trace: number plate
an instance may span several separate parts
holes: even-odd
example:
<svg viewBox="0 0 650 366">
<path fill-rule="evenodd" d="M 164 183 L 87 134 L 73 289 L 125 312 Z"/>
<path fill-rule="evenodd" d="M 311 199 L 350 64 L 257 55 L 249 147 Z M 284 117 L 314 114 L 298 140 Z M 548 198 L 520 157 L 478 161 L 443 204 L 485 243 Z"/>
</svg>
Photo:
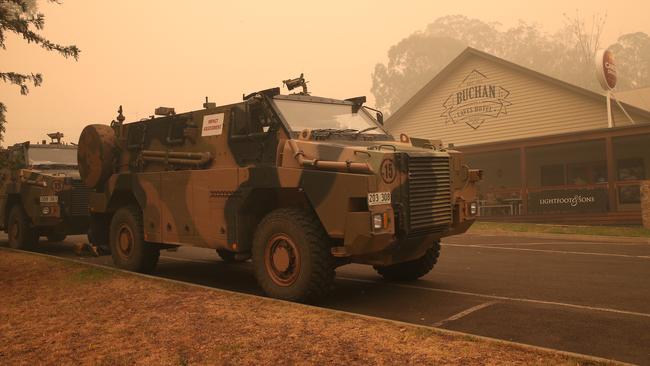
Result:
<svg viewBox="0 0 650 366">
<path fill-rule="evenodd" d="M 370 206 L 385 204 L 391 204 L 391 192 L 378 192 L 374 193 L 369 193 L 367 198 L 369 207 Z"/>
<path fill-rule="evenodd" d="M 43 203 L 57 203 L 58 201 L 58 196 L 54 195 L 50 196 L 40 196 L 40 202 Z"/>
</svg>

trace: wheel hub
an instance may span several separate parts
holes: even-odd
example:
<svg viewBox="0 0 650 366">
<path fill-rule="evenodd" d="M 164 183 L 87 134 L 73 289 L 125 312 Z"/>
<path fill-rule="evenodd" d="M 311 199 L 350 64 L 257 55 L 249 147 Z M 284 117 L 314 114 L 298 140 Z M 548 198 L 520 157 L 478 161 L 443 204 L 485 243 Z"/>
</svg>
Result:
<svg viewBox="0 0 650 366">
<path fill-rule="evenodd" d="M 128 226 L 122 226 L 118 232 L 117 245 L 118 253 L 124 258 L 128 258 L 133 250 L 133 243 L 134 241 L 133 234 Z"/>
<path fill-rule="evenodd" d="M 300 254 L 297 246 L 289 236 L 284 234 L 276 234 L 269 239 L 265 250 L 265 263 L 266 269 L 273 282 L 280 286 L 289 286 L 295 283 L 298 278 L 300 270 Z"/>
<path fill-rule="evenodd" d="M 273 252 L 273 263 L 275 268 L 281 272 L 285 272 L 289 269 L 290 261 L 290 254 L 288 249 L 284 246 L 280 246 Z"/>
</svg>

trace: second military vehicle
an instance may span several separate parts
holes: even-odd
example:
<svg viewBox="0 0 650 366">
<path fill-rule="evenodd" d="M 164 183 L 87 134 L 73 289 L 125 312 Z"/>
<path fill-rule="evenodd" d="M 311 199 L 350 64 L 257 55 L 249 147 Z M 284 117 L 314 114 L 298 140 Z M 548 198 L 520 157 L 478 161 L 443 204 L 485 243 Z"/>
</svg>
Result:
<svg viewBox="0 0 650 366">
<path fill-rule="evenodd" d="M 86 234 L 89 220 L 88 205 L 89 189 L 81 182 L 77 168 L 77 147 L 61 143 L 62 133 L 52 133 L 47 135 L 52 139 L 50 143 L 35 144 L 28 142 L 16 144 L 6 149 L 0 150 L 0 228 L 8 233 L 9 244 L 12 248 L 29 249 L 37 243 L 40 236 L 45 236 L 50 241 L 63 241 L 67 235 Z"/>
<path fill-rule="evenodd" d="M 284 81 L 289 88 L 303 86 L 303 92 L 281 96 L 279 87 L 249 94 L 239 103 L 221 106 L 206 102 L 201 110 L 178 114 L 171 108 L 158 108 L 155 113 L 162 116 L 126 124 L 120 108 L 118 119 L 110 125 L 88 125 L 82 132 L 79 142 L 80 173 L 85 183 L 95 191 L 90 195 L 91 228 L 96 246 L 109 244 L 115 264 L 124 269 L 143 272 L 152 271 L 157 264 L 160 249 L 185 245 L 213 248 L 227 261 L 241 261 L 251 258 L 258 283 L 269 296 L 296 301 L 314 301 L 325 294 L 333 281 L 336 267 L 348 263 L 371 264 L 384 278 L 400 280 L 416 279 L 429 272 L 437 261 L 442 237 L 463 232 L 474 222 L 476 186 L 481 172 L 467 168 L 458 152 L 443 149 L 438 142 L 391 135 L 382 125 L 382 116 L 363 106 L 364 97 L 341 100 L 309 96 L 304 78 Z"/>
</svg>

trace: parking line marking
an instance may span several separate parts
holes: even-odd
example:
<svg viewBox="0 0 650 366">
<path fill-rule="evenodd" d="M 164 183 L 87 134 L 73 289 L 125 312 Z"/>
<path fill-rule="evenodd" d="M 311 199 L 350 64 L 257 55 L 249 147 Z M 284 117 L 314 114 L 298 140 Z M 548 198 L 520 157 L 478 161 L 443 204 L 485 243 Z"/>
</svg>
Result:
<svg viewBox="0 0 650 366">
<path fill-rule="evenodd" d="M 463 291 L 443 289 L 412 285 L 393 283 L 384 283 L 376 281 L 354 278 L 343 276 L 336 276 L 336 279 L 347 281 L 379 285 L 385 285 L 395 287 L 420 290 L 428 291 L 432 292 L 445 293 L 483 298 L 499 301 L 505 301 L 529 303 L 544 305 L 548 305 L 585 310 L 596 311 L 619 314 L 650 318 L 650 313 L 645 313 L 607 308 L 573 304 L 550 301 L 510 297 L 475 293 Z M 215 264 L 219 261 L 196 260 L 181 258 L 176 258 L 165 256 L 161 256 L 161 258 L 185 262 L 195 262 Z"/>
<path fill-rule="evenodd" d="M 616 257 L 627 258 L 646 259 L 650 259 L 650 256 L 644 256 L 620 254 L 605 253 L 585 252 L 569 251 L 553 250 L 541 249 L 519 248 L 505 247 L 499 246 L 481 245 L 447 244 L 443 244 L 443 246 L 460 247 L 480 248 L 487 249 L 507 250 L 516 251 L 539 252 L 548 253 L 565 254 L 582 255 L 603 256 Z"/>
<path fill-rule="evenodd" d="M 466 316 L 479 310 L 483 309 L 492 305 L 498 303 L 498 301 L 489 301 L 491 302 L 486 302 L 475 306 L 458 313 L 435 323 L 431 326 L 440 327 L 446 323 L 460 319 Z"/>
<path fill-rule="evenodd" d="M 401 288 L 414 289 L 433 292 L 455 294 L 496 300 L 528 303 L 544 305 L 548 305 L 571 308 L 583 310 L 597 311 L 610 313 L 627 315 L 650 318 L 650 313 L 645 313 L 607 308 L 597 307 L 550 301 L 519 298 L 475 293 L 463 291 L 443 289 L 412 285 L 392 283 L 384 283 L 376 281 L 352 278 L 342 276 L 338 276 L 335 278 L 343 280 L 362 283 L 391 286 Z"/>
</svg>

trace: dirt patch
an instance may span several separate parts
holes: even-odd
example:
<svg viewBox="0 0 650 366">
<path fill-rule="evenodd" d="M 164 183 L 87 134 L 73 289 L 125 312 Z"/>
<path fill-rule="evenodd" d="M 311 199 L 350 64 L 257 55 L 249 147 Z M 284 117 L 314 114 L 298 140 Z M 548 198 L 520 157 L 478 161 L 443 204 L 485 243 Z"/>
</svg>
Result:
<svg viewBox="0 0 650 366">
<path fill-rule="evenodd" d="M 586 361 L 546 352 L 526 350 L 518 347 L 445 334 L 433 330 L 401 325 L 265 299 L 181 285 L 22 253 L 0 250 L 0 364 L 87 364 L 110 365 L 152 364 L 161 365 L 218 364 L 245 364 L 264 365 L 287 364 L 357 364 L 398 365 L 449 364 L 457 365 L 550 364 L 592 364 Z"/>
</svg>

